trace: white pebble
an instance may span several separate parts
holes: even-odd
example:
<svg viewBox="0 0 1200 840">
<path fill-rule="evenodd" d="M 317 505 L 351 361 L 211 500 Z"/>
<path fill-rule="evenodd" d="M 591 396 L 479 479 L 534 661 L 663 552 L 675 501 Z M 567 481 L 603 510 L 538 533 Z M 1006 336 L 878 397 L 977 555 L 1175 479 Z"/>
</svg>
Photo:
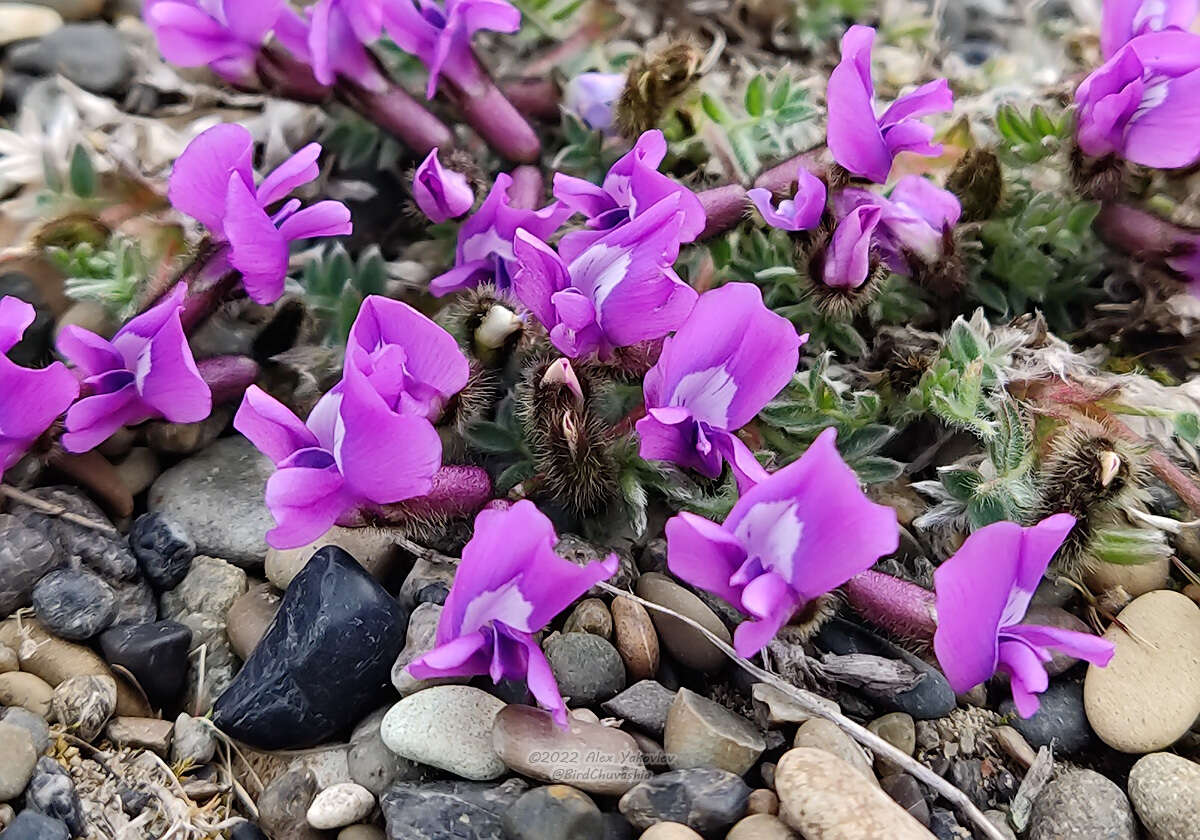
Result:
<svg viewBox="0 0 1200 840">
<path fill-rule="evenodd" d="M 306 816 L 309 825 L 316 829 L 332 829 L 344 827 L 366 818 L 372 811 L 375 801 L 372 793 L 361 785 L 351 782 L 337 784 L 323 790 L 315 797 L 308 810 Z"/>
</svg>

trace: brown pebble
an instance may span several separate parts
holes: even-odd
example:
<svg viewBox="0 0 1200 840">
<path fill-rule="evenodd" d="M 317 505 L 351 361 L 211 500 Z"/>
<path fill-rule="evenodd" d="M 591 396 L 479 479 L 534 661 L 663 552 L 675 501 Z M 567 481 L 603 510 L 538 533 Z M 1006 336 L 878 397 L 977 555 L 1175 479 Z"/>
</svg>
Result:
<svg viewBox="0 0 1200 840">
<path fill-rule="evenodd" d="M 701 836 L 685 825 L 673 822 L 663 822 L 653 825 L 640 835 L 640 840 L 704 840 Z"/>
<path fill-rule="evenodd" d="M 777 795 L 771 790 L 764 788 L 752 790 L 748 800 L 747 809 L 748 814 L 765 814 L 774 815 L 778 814 L 779 802 Z"/>
<path fill-rule="evenodd" d="M 615 645 L 633 681 L 652 678 L 657 672 L 660 662 L 660 651 L 659 640 L 652 621 L 646 609 L 640 604 L 625 596 L 618 596 L 613 600 L 611 608 L 615 637 Z"/>
<path fill-rule="evenodd" d="M 611 638 L 613 630 L 613 618 L 604 602 L 597 598 L 587 598 L 580 602 L 571 613 L 565 623 L 563 629 L 563 633 L 581 632 L 599 636 L 607 640 Z"/>
<path fill-rule="evenodd" d="M 726 840 L 799 840 L 799 836 L 776 816 L 765 814 L 755 814 L 744 818 L 735 824 L 726 836 Z"/>
</svg>

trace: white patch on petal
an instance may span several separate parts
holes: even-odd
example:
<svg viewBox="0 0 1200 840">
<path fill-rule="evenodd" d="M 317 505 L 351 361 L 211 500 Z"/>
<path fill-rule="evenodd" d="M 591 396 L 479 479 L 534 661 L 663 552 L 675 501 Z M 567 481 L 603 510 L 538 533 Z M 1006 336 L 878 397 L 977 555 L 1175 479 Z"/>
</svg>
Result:
<svg viewBox="0 0 1200 840">
<path fill-rule="evenodd" d="M 690 373 L 681 378 L 672 395 L 669 406 L 687 407 L 694 417 L 716 428 L 727 429 L 729 409 L 738 389 L 737 384 L 724 366 L 718 366 Z"/>
<path fill-rule="evenodd" d="M 751 557 L 757 557 L 765 569 L 774 571 L 787 581 L 792 582 L 794 560 L 803 532 L 803 523 L 798 515 L 798 502 L 789 500 L 758 503 L 752 507 L 736 528 L 735 534 Z"/>
<path fill-rule="evenodd" d="M 573 285 L 578 288 L 584 286 L 581 282 L 585 277 L 590 281 L 592 301 L 598 317 L 604 302 L 614 289 L 626 276 L 632 260 L 632 252 L 628 249 L 602 245 L 588 248 L 571 263 L 569 270 Z"/>
<path fill-rule="evenodd" d="M 1144 0 L 1132 22 L 1132 30 L 1134 34 L 1141 34 L 1148 31 L 1157 31 L 1162 29 L 1167 11 L 1167 5 L 1165 0 Z"/>
<path fill-rule="evenodd" d="M 514 250 L 511 241 L 504 239 L 498 232 L 495 227 L 489 227 L 466 239 L 462 244 L 462 251 L 465 261 L 472 261 L 494 256 L 504 260 L 515 260 Z"/>
<path fill-rule="evenodd" d="M 1141 103 L 1130 118 L 1130 123 L 1135 122 L 1146 114 L 1160 106 L 1167 99 L 1169 92 L 1169 80 L 1163 79 L 1155 81 L 1151 81 L 1144 87 Z"/>
<path fill-rule="evenodd" d="M 472 632 L 493 621 L 497 621 L 515 628 L 523 627 L 531 614 L 534 606 L 525 599 L 516 582 L 511 581 L 495 590 L 486 591 L 474 597 L 465 608 L 461 631 L 464 634 Z"/>
</svg>

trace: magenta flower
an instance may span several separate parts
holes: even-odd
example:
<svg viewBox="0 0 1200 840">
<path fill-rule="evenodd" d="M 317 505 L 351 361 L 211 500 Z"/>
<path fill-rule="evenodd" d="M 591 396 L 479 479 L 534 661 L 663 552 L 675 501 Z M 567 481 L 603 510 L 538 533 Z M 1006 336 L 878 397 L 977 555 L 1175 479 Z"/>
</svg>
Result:
<svg viewBox="0 0 1200 840">
<path fill-rule="evenodd" d="M 68 408 L 78 395 L 80 384 L 60 361 L 42 369 L 31 369 L 18 366 L 5 355 L 21 340 L 25 331 L 35 320 L 34 306 L 13 296 L 0 297 L 0 394 L 4 395 L 0 402 L 0 475 L 15 464 L 34 441 Z"/>
<path fill-rule="evenodd" d="M 409 674 L 418 679 L 490 675 L 495 683 L 505 679 L 525 679 L 538 704 L 551 711 L 559 727 L 567 727 L 567 711 L 553 673 L 534 635 L 598 581 L 606 580 L 617 571 L 618 557 L 613 554 L 582 567 L 557 555 L 554 548 L 558 540 L 551 521 L 529 500 L 521 500 L 504 510 L 483 509 L 476 517 L 473 536 L 465 548 L 439 621 L 435 649 L 408 665 Z"/>
<path fill-rule="evenodd" d="M 797 367 L 800 347 L 808 336 L 800 337 L 790 322 L 764 306 L 759 288 L 751 284 L 731 283 L 703 294 L 684 323 L 672 337 L 666 339 L 658 361 L 645 376 L 644 390 L 647 415 L 637 422 L 642 458 L 668 460 L 712 478 L 720 476 L 723 462 L 728 462 L 742 492 L 767 478 L 767 473 L 735 431 L 745 425 L 789 382 Z"/>
<path fill-rule="evenodd" d="M 244 287 L 252 301 L 265 304 L 273 302 L 282 294 L 287 273 L 290 242 L 301 239 L 346 235 L 352 232 L 349 209 L 339 201 L 322 201 L 301 210 L 301 201 L 292 198 L 271 216 L 266 210 L 297 188 L 315 179 L 319 172 L 316 162 L 322 147 L 314 142 L 301 149 L 255 186 L 251 162 L 253 141 L 249 131 L 237 124 L 221 124 L 202 133 L 191 142 L 176 162 L 169 182 L 168 195 L 173 207 L 205 224 L 215 240 L 229 244 L 228 263 L 242 274 Z"/>
<path fill-rule="evenodd" d="M 145 0 L 143 7 L 144 20 L 155 35 L 162 55 L 172 63 L 186 67 L 208 66 L 221 77 L 234 84 L 244 84 L 254 79 L 256 60 L 261 46 L 286 8 L 284 0 L 155 0 Z"/>
<path fill-rule="evenodd" d="M 504 0 L 388 0 L 384 8 L 384 23 L 391 38 L 401 49 L 419 58 L 430 72 L 426 93 L 427 99 L 432 99 L 437 89 L 439 78 L 443 73 L 462 87 L 470 87 L 478 71 L 477 63 L 471 48 L 471 38 L 476 31 L 484 29 L 507 33 L 515 32 L 520 26 L 520 11 Z"/>
<path fill-rule="evenodd" d="M 469 363 L 453 337 L 430 319 L 407 304 L 373 294 L 365 299 L 348 336 L 345 365 L 356 369 L 391 410 L 397 413 L 437 420 L 448 400 L 465 386 L 469 377 Z"/>
<path fill-rule="evenodd" d="M 1180 30 L 1172 29 L 1139 36 L 1130 41 L 1082 82 L 1076 92 L 1078 109 L 1076 137 L 1081 151 L 1093 157 L 1117 155 L 1129 161 L 1149 167 L 1168 169 L 1187 167 L 1200 160 L 1200 57 L 1200 36 Z"/>
<path fill-rule="evenodd" d="M 997 670 L 1009 674 L 1014 702 L 1021 717 L 1031 717 L 1040 706 L 1036 696 L 1049 686 L 1044 664 L 1052 658 L 1046 648 L 1053 648 L 1103 668 L 1115 652 L 1112 643 L 1093 635 L 1050 627 L 1020 624 L 1051 559 L 1077 520 L 1065 512 L 1051 516 L 1026 529 L 1013 522 L 998 522 L 980 529 L 969 536 L 957 552 L 935 571 L 937 626 L 933 644 L 939 662 L 954 691 L 961 693 L 990 678 Z"/>
<path fill-rule="evenodd" d="M 412 187 L 414 199 L 419 209 L 436 224 L 461 216 L 470 210 L 475 200 L 474 192 L 465 176 L 461 173 L 443 168 L 438 158 L 438 149 L 434 148 L 416 169 Z"/>
<path fill-rule="evenodd" d="M 518 229 L 524 229 L 539 239 L 548 239 L 571 213 L 569 208 L 556 201 L 538 210 L 512 206 L 508 188 L 514 183 L 512 177 L 504 172 L 496 175 L 491 191 L 477 211 L 463 223 L 458 236 L 455 267 L 432 280 L 429 289 L 436 297 L 491 281 L 501 290 L 510 289 L 512 273 L 516 267 L 513 246 L 514 237 Z"/>
<path fill-rule="evenodd" d="M 288 8 L 280 16 L 276 24 L 276 36 L 288 51 L 312 68 L 313 75 L 321 85 L 332 86 L 340 76 L 354 80 L 367 90 L 381 92 L 387 89 L 390 83 L 381 73 L 366 47 L 380 38 L 382 32 L 383 0 L 319 0 L 300 15 Z"/>
<path fill-rule="evenodd" d="M 900 179 L 888 198 L 860 188 L 846 188 L 834 195 L 833 202 L 835 214 L 839 219 L 850 215 L 855 208 L 875 206 L 881 209 L 878 225 L 874 233 L 874 241 L 891 270 L 902 275 L 912 275 L 911 260 L 919 260 L 927 264 L 935 262 L 942 256 L 944 231 L 958 223 L 962 207 L 956 196 L 920 176 L 910 175 Z"/>
<path fill-rule="evenodd" d="M 824 182 L 801 164 L 798 168 L 797 187 L 793 198 L 780 201 L 777 207 L 772 204 L 773 196 L 770 190 L 763 188 L 755 188 L 746 193 L 767 223 L 773 227 L 788 231 L 811 230 L 819 224 L 825 211 L 827 190 Z"/>
<path fill-rule="evenodd" d="M 874 238 L 882 218 L 883 209 L 876 204 L 857 206 L 841 219 L 823 256 L 820 281 L 831 288 L 854 289 L 860 287 L 871 275 Z"/>
<path fill-rule="evenodd" d="M 1101 30 L 1101 48 L 1103 57 L 1108 60 L 1122 47 L 1135 37 L 1152 32 L 1174 28 L 1187 30 L 1200 12 L 1200 0 L 1104 0 Z"/>
<path fill-rule="evenodd" d="M 563 104 L 566 110 L 578 116 L 586 125 L 594 130 L 607 132 L 614 125 L 613 107 L 625 87 L 625 74 L 617 73 L 585 72 L 571 79 L 566 86 L 563 95 Z"/>
<path fill-rule="evenodd" d="M 161 301 L 123 326 L 110 341 L 73 324 L 63 328 L 57 340 L 58 351 L 74 364 L 83 376 L 83 397 L 68 410 L 63 445 L 69 452 L 88 452 L 123 427 L 159 417 L 175 423 L 194 423 L 208 418 L 212 403 L 211 393 L 196 366 L 179 318 L 187 287 L 181 283 Z"/>
<path fill-rule="evenodd" d="M 677 206 L 683 217 L 678 233 L 680 244 L 692 242 L 705 227 L 706 213 L 698 198 L 692 191 L 657 170 L 667 154 L 667 144 L 661 131 L 655 129 L 641 134 L 633 149 L 613 164 L 600 187 L 582 179 L 558 173 L 554 176 L 553 189 L 555 197 L 574 212 L 585 215 L 588 230 L 566 233 L 559 246 L 562 252 L 579 253 L 615 227 L 631 220 L 648 211 L 665 198 L 677 196 Z"/>
<path fill-rule="evenodd" d="M 821 433 L 799 460 L 766 478 L 741 497 L 722 525 L 683 511 L 667 522 L 668 566 L 675 575 L 724 599 L 750 617 L 735 630 L 734 647 L 745 658 L 761 651 L 802 605 L 828 592 L 897 549 L 900 529 L 893 509 L 871 502 L 860 490 L 857 477 L 839 456 L 835 444 L 836 430 L 830 427 Z"/>
<path fill-rule="evenodd" d="M 564 242 L 557 252 L 534 234 L 524 229 L 517 231 L 514 250 L 518 266 L 513 277 L 513 290 L 522 301 L 550 332 L 551 342 L 565 355 L 575 358 L 597 352 L 603 360 L 610 357 L 612 349 L 662 337 L 682 324 L 694 305 L 698 294 L 679 278 L 672 267 L 679 251 L 680 231 L 687 217 L 678 193 L 657 201 L 650 209 L 613 229 L 577 253 L 567 254 Z"/>
<path fill-rule="evenodd" d="M 827 90 L 827 140 L 829 149 L 837 163 L 853 174 L 881 183 L 886 182 L 895 156 L 904 151 L 927 156 L 941 155 L 942 145 L 930 143 L 934 130 L 918 121 L 919 117 L 952 110 L 953 96 L 945 79 L 930 82 L 899 98 L 878 118 L 875 113 L 874 87 L 871 75 L 871 49 L 876 34 L 874 28 L 856 25 L 849 28 L 842 40 L 841 61 L 830 75 Z"/>
</svg>

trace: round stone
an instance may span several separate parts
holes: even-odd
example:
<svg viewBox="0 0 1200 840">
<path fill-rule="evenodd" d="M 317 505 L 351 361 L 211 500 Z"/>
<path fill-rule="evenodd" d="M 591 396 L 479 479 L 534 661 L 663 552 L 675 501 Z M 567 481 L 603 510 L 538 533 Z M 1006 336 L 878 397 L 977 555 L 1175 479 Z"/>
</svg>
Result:
<svg viewBox="0 0 1200 840">
<path fill-rule="evenodd" d="M 766 814 L 755 814 L 738 821 L 726 836 L 726 840 L 798 840 L 798 836 L 778 817 Z"/>
<path fill-rule="evenodd" d="M 99 576 L 83 569 L 61 569 L 48 573 L 34 587 L 32 601 L 35 612 L 46 628 L 56 635 L 74 641 L 88 640 L 111 625 L 117 614 L 116 597 L 111 587 Z"/>
<path fill-rule="evenodd" d="M 1092 592 L 1101 593 L 1121 586 L 1131 597 L 1136 598 L 1146 593 L 1163 589 L 1167 584 L 1170 575 L 1171 557 L 1159 557 L 1144 563 L 1133 565 L 1123 565 L 1100 562 L 1089 568 L 1084 575 L 1084 582 Z M 1025 623 L 1035 623 L 1027 618 Z"/>
<path fill-rule="evenodd" d="M 493 722 L 506 704 L 492 695 L 470 686 L 447 685 L 431 687 L 401 700 L 384 716 L 381 726 L 382 741 L 395 753 L 412 761 L 441 769 L 467 779 L 488 780 L 497 778 L 505 773 L 505 765 L 492 746 Z"/>
<path fill-rule="evenodd" d="M 108 676 L 78 676 L 65 680 L 54 689 L 52 700 L 52 711 L 59 723 L 69 728 L 77 737 L 90 742 L 97 737 L 115 710 L 117 697 L 115 680 Z"/>
<path fill-rule="evenodd" d="M 369 573 L 377 579 L 381 579 L 392 567 L 398 557 L 398 551 L 393 536 L 386 531 L 373 528 L 352 528 L 333 526 L 329 531 L 307 545 L 290 549 L 268 549 L 265 560 L 264 573 L 268 580 L 281 590 L 286 590 L 292 579 L 299 573 L 318 550 L 326 545 L 335 545 L 347 552 Z"/>
<path fill-rule="evenodd" d="M 53 693 L 53 688 L 34 674 L 23 672 L 0 673 L 0 706 L 10 706 L 21 707 L 43 718 L 47 718 L 50 712 Z"/>
<path fill-rule="evenodd" d="M 1200 764 L 1171 753 L 1154 753 L 1140 758 L 1130 772 L 1128 783 L 1129 795 L 1138 817 L 1153 837 L 1174 840 L 1200 840 L 1200 821 L 1195 817 L 1200 811 Z"/>
<path fill-rule="evenodd" d="M 130 547 L 145 578 L 158 590 L 169 590 L 178 585 L 186 576 L 196 552 L 195 546 L 184 529 L 173 519 L 161 513 L 149 513 L 141 516 L 134 522 L 129 535 Z"/>
<path fill-rule="evenodd" d="M 278 611 L 281 601 L 281 595 L 272 584 L 264 582 L 253 586 L 235 600 L 228 610 L 226 617 L 226 632 L 234 652 L 241 660 L 247 660 L 262 638 Z"/>
<path fill-rule="evenodd" d="M 747 810 L 749 814 L 764 814 L 777 815 L 779 804 L 778 797 L 772 790 L 765 788 L 760 788 L 752 791 L 748 799 Z"/>
<path fill-rule="evenodd" d="M 1160 590 L 1141 595 L 1126 607 L 1103 636 L 1115 645 L 1115 656 L 1105 669 L 1090 664 L 1084 684 L 1084 704 L 1088 720 L 1098 736 L 1114 749 L 1130 753 L 1145 753 L 1165 749 L 1185 734 L 1200 714 L 1200 607 L 1179 592 Z"/>
<path fill-rule="evenodd" d="M 912 755 L 916 745 L 915 722 L 911 716 L 903 712 L 892 712 L 868 723 L 868 729 L 907 755 Z M 877 756 L 875 763 L 877 769 L 882 773 L 902 772 L 902 768 L 896 766 L 884 758 Z"/>
<path fill-rule="evenodd" d="M 33 773 L 37 760 L 32 737 L 24 728 L 7 723 L 0 723 L 0 756 L 4 757 L 0 764 L 0 802 L 16 799 L 25 789 Z"/>
<path fill-rule="evenodd" d="M 361 824 L 344 828 L 337 834 L 337 840 L 387 840 L 385 832 L 377 826 Z"/>
<path fill-rule="evenodd" d="M 0 711 L 0 720 L 7 724 L 17 726 L 26 730 L 31 736 L 36 754 L 40 756 L 49 748 L 51 741 L 49 726 L 44 718 L 22 707 L 14 706 Z"/>
<path fill-rule="evenodd" d="M 610 642 L 600 636 L 582 632 L 557 634 L 544 644 L 545 653 L 561 693 L 573 705 L 586 706 L 609 699 L 625 688 L 625 670 L 621 658 Z"/>
<path fill-rule="evenodd" d="M 660 662 L 660 650 L 658 636 L 651 618 L 645 607 L 627 596 L 616 596 L 611 605 L 616 647 L 631 679 L 635 681 L 652 678 L 657 672 Z"/>
<path fill-rule="evenodd" d="M 705 835 L 717 836 L 745 815 L 750 789 L 740 777 L 727 771 L 709 768 L 693 768 L 667 772 L 640 783 L 627 792 L 617 804 L 621 813 L 635 828 L 647 828 L 661 822 L 673 822 L 685 825 Z"/>
<path fill-rule="evenodd" d="M 728 630 L 715 613 L 697 596 L 662 574 L 648 573 L 638 578 L 636 592 L 642 598 L 695 621 L 725 643 L 732 645 L 732 638 Z M 672 616 L 651 610 L 651 617 L 663 644 L 674 658 L 686 666 L 704 672 L 720 671 L 726 661 L 725 654 L 717 648 L 702 634 L 692 626 Z"/>
<path fill-rule="evenodd" d="M 521 796 L 505 813 L 503 822 L 506 837 L 510 840 L 604 840 L 603 816 L 591 798 L 575 788 L 565 785 L 552 785 L 531 790 Z"/>
<path fill-rule="evenodd" d="M 581 632 L 599 636 L 607 640 L 611 638 L 613 629 L 613 618 L 608 608 L 603 601 L 597 598 L 588 598 L 578 603 L 565 622 L 563 629 L 563 633 Z"/>
<path fill-rule="evenodd" d="M 856 770 L 873 785 L 878 785 L 871 763 L 861 747 L 835 724 L 822 718 L 812 718 L 798 727 L 792 746 L 799 748 L 813 748 L 823 750 L 841 759 Z"/>
<path fill-rule="evenodd" d="M 677 693 L 669 711 L 665 728 L 664 747 L 672 770 L 699 767 L 713 767 L 742 775 L 752 767 L 766 748 L 766 742 L 761 732 L 746 719 L 725 707 L 682 687 Z"/>
<path fill-rule="evenodd" d="M 327 788 L 318 793 L 307 810 L 306 818 L 310 826 L 317 829 L 331 829 L 344 827 L 366 818 L 374 808 L 375 800 L 371 792 L 362 786 L 352 782 L 344 782 Z"/>
<path fill-rule="evenodd" d="M 704 840 L 701 836 L 691 829 L 684 825 L 672 822 L 664 822 L 653 825 L 640 835 L 640 840 Z"/>
<path fill-rule="evenodd" d="M 1136 840 L 1138 834 L 1134 816 L 1124 792 L 1114 782 L 1091 770 L 1072 770 L 1060 776 L 1045 787 L 1035 801 L 1031 815 L 1028 840 Z"/>
</svg>

